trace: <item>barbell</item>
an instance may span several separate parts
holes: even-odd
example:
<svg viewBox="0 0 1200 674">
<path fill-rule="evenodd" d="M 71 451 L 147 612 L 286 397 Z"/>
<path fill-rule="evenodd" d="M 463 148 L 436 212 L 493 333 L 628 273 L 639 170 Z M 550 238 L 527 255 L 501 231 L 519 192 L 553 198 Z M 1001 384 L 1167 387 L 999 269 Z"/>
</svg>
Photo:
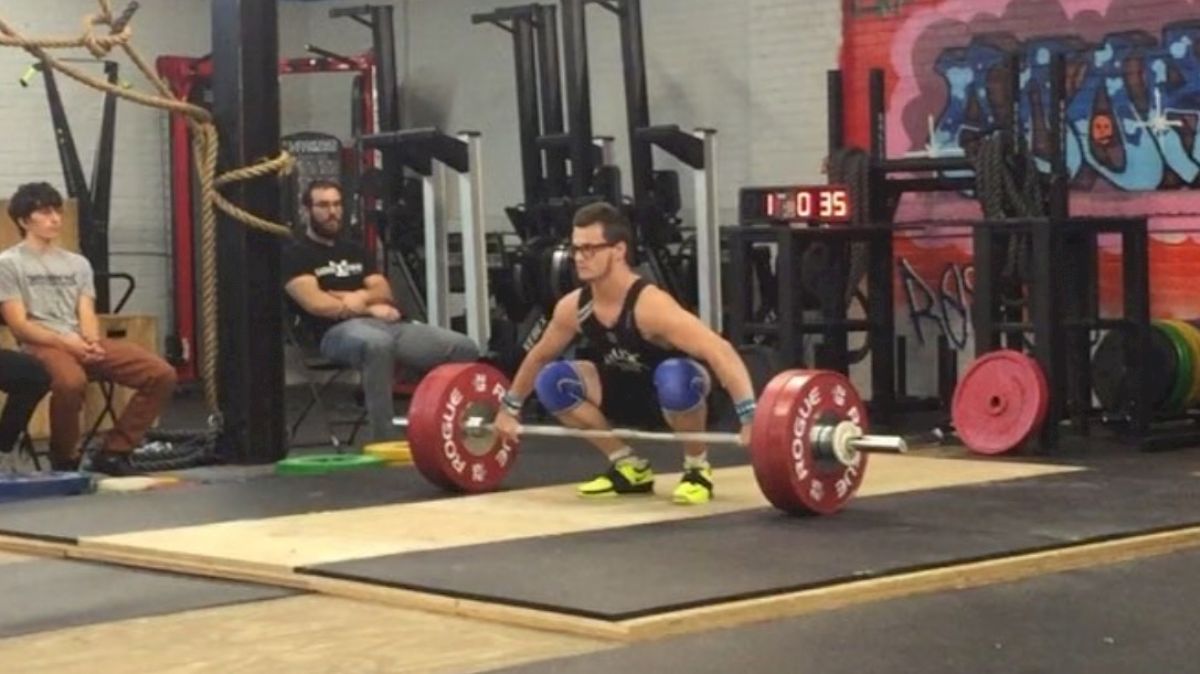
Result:
<svg viewBox="0 0 1200 674">
<path fill-rule="evenodd" d="M 781 510 L 795 514 L 832 514 L 842 509 L 858 489 L 865 474 L 868 452 L 902 453 L 908 450 L 902 437 L 863 434 L 867 424 L 866 407 L 850 382 L 840 373 L 815 370 L 786 370 L 773 377 L 758 400 L 748 449 L 756 480 L 769 502 Z M 425 479 L 445 489 L 477 494 L 497 489 L 515 462 L 520 445 L 496 435 L 491 423 L 510 384 L 504 374 L 486 363 L 458 363 L 439 366 L 423 378 L 413 395 L 407 418 L 396 418 L 396 426 L 406 427 L 414 463 Z M 567 438 L 613 438 L 638 441 L 701 442 L 716 446 L 742 446 L 738 434 L 714 432 L 654 432 L 625 429 L 580 429 L 543 425 L 521 425 L 520 435 Z"/>
<path fill-rule="evenodd" d="M 520 435 L 563 438 L 596 439 L 613 439 L 656 442 L 703 443 L 711 445 L 743 445 L 738 434 L 719 432 L 652 432 L 619 428 L 607 429 L 581 429 L 569 427 L 521 424 Z M 821 456 L 831 456 L 846 465 L 851 465 L 858 460 L 857 451 L 869 451 L 903 453 L 908 450 L 903 438 L 896 436 L 865 436 L 857 425 L 849 421 L 842 421 L 834 425 L 815 425 L 811 432 L 817 450 Z M 485 436 L 494 432 L 493 425 L 482 416 L 474 416 L 462 420 L 466 433 L 471 436 Z M 407 421 L 397 421 L 398 426 L 407 426 Z"/>
</svg>

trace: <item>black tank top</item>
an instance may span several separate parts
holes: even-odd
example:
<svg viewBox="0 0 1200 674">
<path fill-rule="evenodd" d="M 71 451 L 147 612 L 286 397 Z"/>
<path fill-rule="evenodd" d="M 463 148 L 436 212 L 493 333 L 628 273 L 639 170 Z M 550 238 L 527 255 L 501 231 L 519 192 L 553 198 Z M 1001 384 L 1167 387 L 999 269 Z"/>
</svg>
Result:
<svg viewBox="0 0 1200 674">
<path fill-rule="evenodd" d="M 645 279 L 640 278 L 629 288 L 617 320 L 611 328 L 602 324 L 593 314 L 593 300 L 590 286 L 584 286 L 580 293 L 577 318 L 581 335 L 585 338 L 580 355 L 593 362 L 599 367 L 631 374 L 650 374 L 663 360 L 684 355 L 677 350 L 664 348 L 646 339 L 637 328 L 634 308 L 641 293 L 650 283 Z"/>
</svg>

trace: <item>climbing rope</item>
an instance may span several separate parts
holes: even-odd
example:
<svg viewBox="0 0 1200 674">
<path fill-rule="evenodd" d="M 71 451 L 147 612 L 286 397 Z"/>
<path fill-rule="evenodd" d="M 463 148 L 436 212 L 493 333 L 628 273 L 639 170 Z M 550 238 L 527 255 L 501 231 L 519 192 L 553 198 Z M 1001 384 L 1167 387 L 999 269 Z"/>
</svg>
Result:
<svg viewBox="0 0 1200 674">
<path fill-rule="evenodd" d="M 280 176 L 290 174 L 295 161 L 286 151 L 272 159 L 217 175 L 219 137 L 211 113 L 203 108 L 178 99 L 132 45 L 131 17 L 138 6 L 133 2 L 121 16 L 114 16 L 110 0 L 97 0 L 99 11 L 84 17 L 82 34 L 77 37 L 27 38 L 0 16 L 0 46 L 17 47 L 25 50 L 49 67 L 85 85 L 135 103 L 183 115 L 191 132 L 193 155 L 200 184 L 201 276 L 201 374 L 206 403 L 215 425 L 220 425 L 219 401 L 216 382 L 219 347 L 217 335 L 218 311 L 216 249 L 216 208 L 249 227 L 281 237 L 291 237 L 289 227 L 259 217 L 229 202 L 218 190 L 233 183 L 276 174 Z M 101 80 L 52 57 L 48 50 L 84 48 L 97 60 L 105 58 L 116 48 L 120 48 L 154 87 L 158 95 L 152 95 Z"/>
</svg>

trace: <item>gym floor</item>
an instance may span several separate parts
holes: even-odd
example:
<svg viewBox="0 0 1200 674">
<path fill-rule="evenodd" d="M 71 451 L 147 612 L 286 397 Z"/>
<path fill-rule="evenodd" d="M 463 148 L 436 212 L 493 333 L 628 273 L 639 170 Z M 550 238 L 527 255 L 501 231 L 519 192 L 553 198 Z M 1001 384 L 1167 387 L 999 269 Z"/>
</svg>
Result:
<svg viewBox="0 0 1200 674">
<path fill-rule="evenodd" d="M 1200 450 L 1145 455 L 1119 449 L 1070 447 L 1051 458 L 980 459 L 948 447 L 917 448 L 908 456 L 873 455 L 860 495 L 836 516 L 803 519 L 784 516 L 767 505 L 740 453 L 720 454 L 715 502 L 685 509 L 668 503 L 678 448 L 648 444 L 641 448 L 661 470 L 656 495 L 589 503 L 574 498 L 573 483 L 602 467 L 583 442 L 530 439 L 502 492 L 466 497 L 447 496 L 425 482 L 410 465 L 310 477 L 276 477 L 269 468 L 223 467 L 181 471 L 171 485 L 147 491 L 33 500 L 0 505 L 0 660 L 8 671 L 35 672 L 311 672 L 908 671 L 941 672 L 1186 671 L 1200 652 L 1185 631 L 1199 587 L 1193 570 L 1200 556 Z"/>
</svg>

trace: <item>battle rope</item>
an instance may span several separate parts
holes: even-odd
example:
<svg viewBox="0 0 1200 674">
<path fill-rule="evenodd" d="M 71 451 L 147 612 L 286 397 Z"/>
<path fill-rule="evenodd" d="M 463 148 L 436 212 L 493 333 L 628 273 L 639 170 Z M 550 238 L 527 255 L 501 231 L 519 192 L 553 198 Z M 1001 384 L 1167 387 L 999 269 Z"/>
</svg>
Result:
<svg viewBox="0 0 1200 674">
<path fill-rule="evenodd" d="M 864 151 L 857 148 L 838 149 L 829 157 L 828 168 L 828 179 L 830 184 L 839 184 L 847 187 L 849 201 L 851 205 L 851 226 L 862 226 L 870 224 L 868 220 L 869 200 L 869 155 Z M 845 292 L 847 302 L 851 300 L 868 272 L 869 264 L 869 250 L 865 241 L 851 245 L 848 277 Z"/>
<path fill-rule="evenodd" d="M 1036 167 L 1030 153 L 1022 153 L 1019 166 L 1016 159 L 1010 163 L 1004 134 L 996 132 L 980 139 L 977 145 L 969 155 L 976 174 L 976 196 L 986 219 L 1027 218 L 1043 216 L 1046 212 L 1044 195 Z M 1011 277 L 1025 276 L 1027 270 L 1030 242 L 1028 236 L 1010 236 L 1007 259 L 1003 275 Z"/>
<path fill-rule="evenodd" d="M 73 38 L 26 38 L 0 16 L 0 46 L 19 47 L 30 53 L 44 64 L 83 84 L 133 102 L 184 116 L 191 132 L 194 159 L 200 183 L 201 239 L 201 374 L 206 403 L 215 425 L 219 426 L 221 417 L 216 383 L 219 348 L 217 336 L 218 307 L 216 269 L 216 208 L 247 226 L 281 237 L 291 237 L 291 230 L 286 226 L 263 219 L 230 203 L 218 190 L 232 183 L 275 174 L 288 175 L 294 166 L 294 159 L 285 151 L 275 158 L 216 176 L 219 137 L 211 113 L 203 108 L 176 98 L 131 43 L 132 31 L 130 23 L 138 4 L 132 3 L 120 17 L 114 17 L 110 0 L 98 0 L 99 12 L 85 16 L 83 34 Z M 97 60 L 105 58 L 117 46 L 125 53 L 158 92 L 157 97 L 95 78 L 52 57 L 48 50 L 55 49 L 86 48 Z M 97 32 L 106 26 L 108 32 Z"/>
</svg>

